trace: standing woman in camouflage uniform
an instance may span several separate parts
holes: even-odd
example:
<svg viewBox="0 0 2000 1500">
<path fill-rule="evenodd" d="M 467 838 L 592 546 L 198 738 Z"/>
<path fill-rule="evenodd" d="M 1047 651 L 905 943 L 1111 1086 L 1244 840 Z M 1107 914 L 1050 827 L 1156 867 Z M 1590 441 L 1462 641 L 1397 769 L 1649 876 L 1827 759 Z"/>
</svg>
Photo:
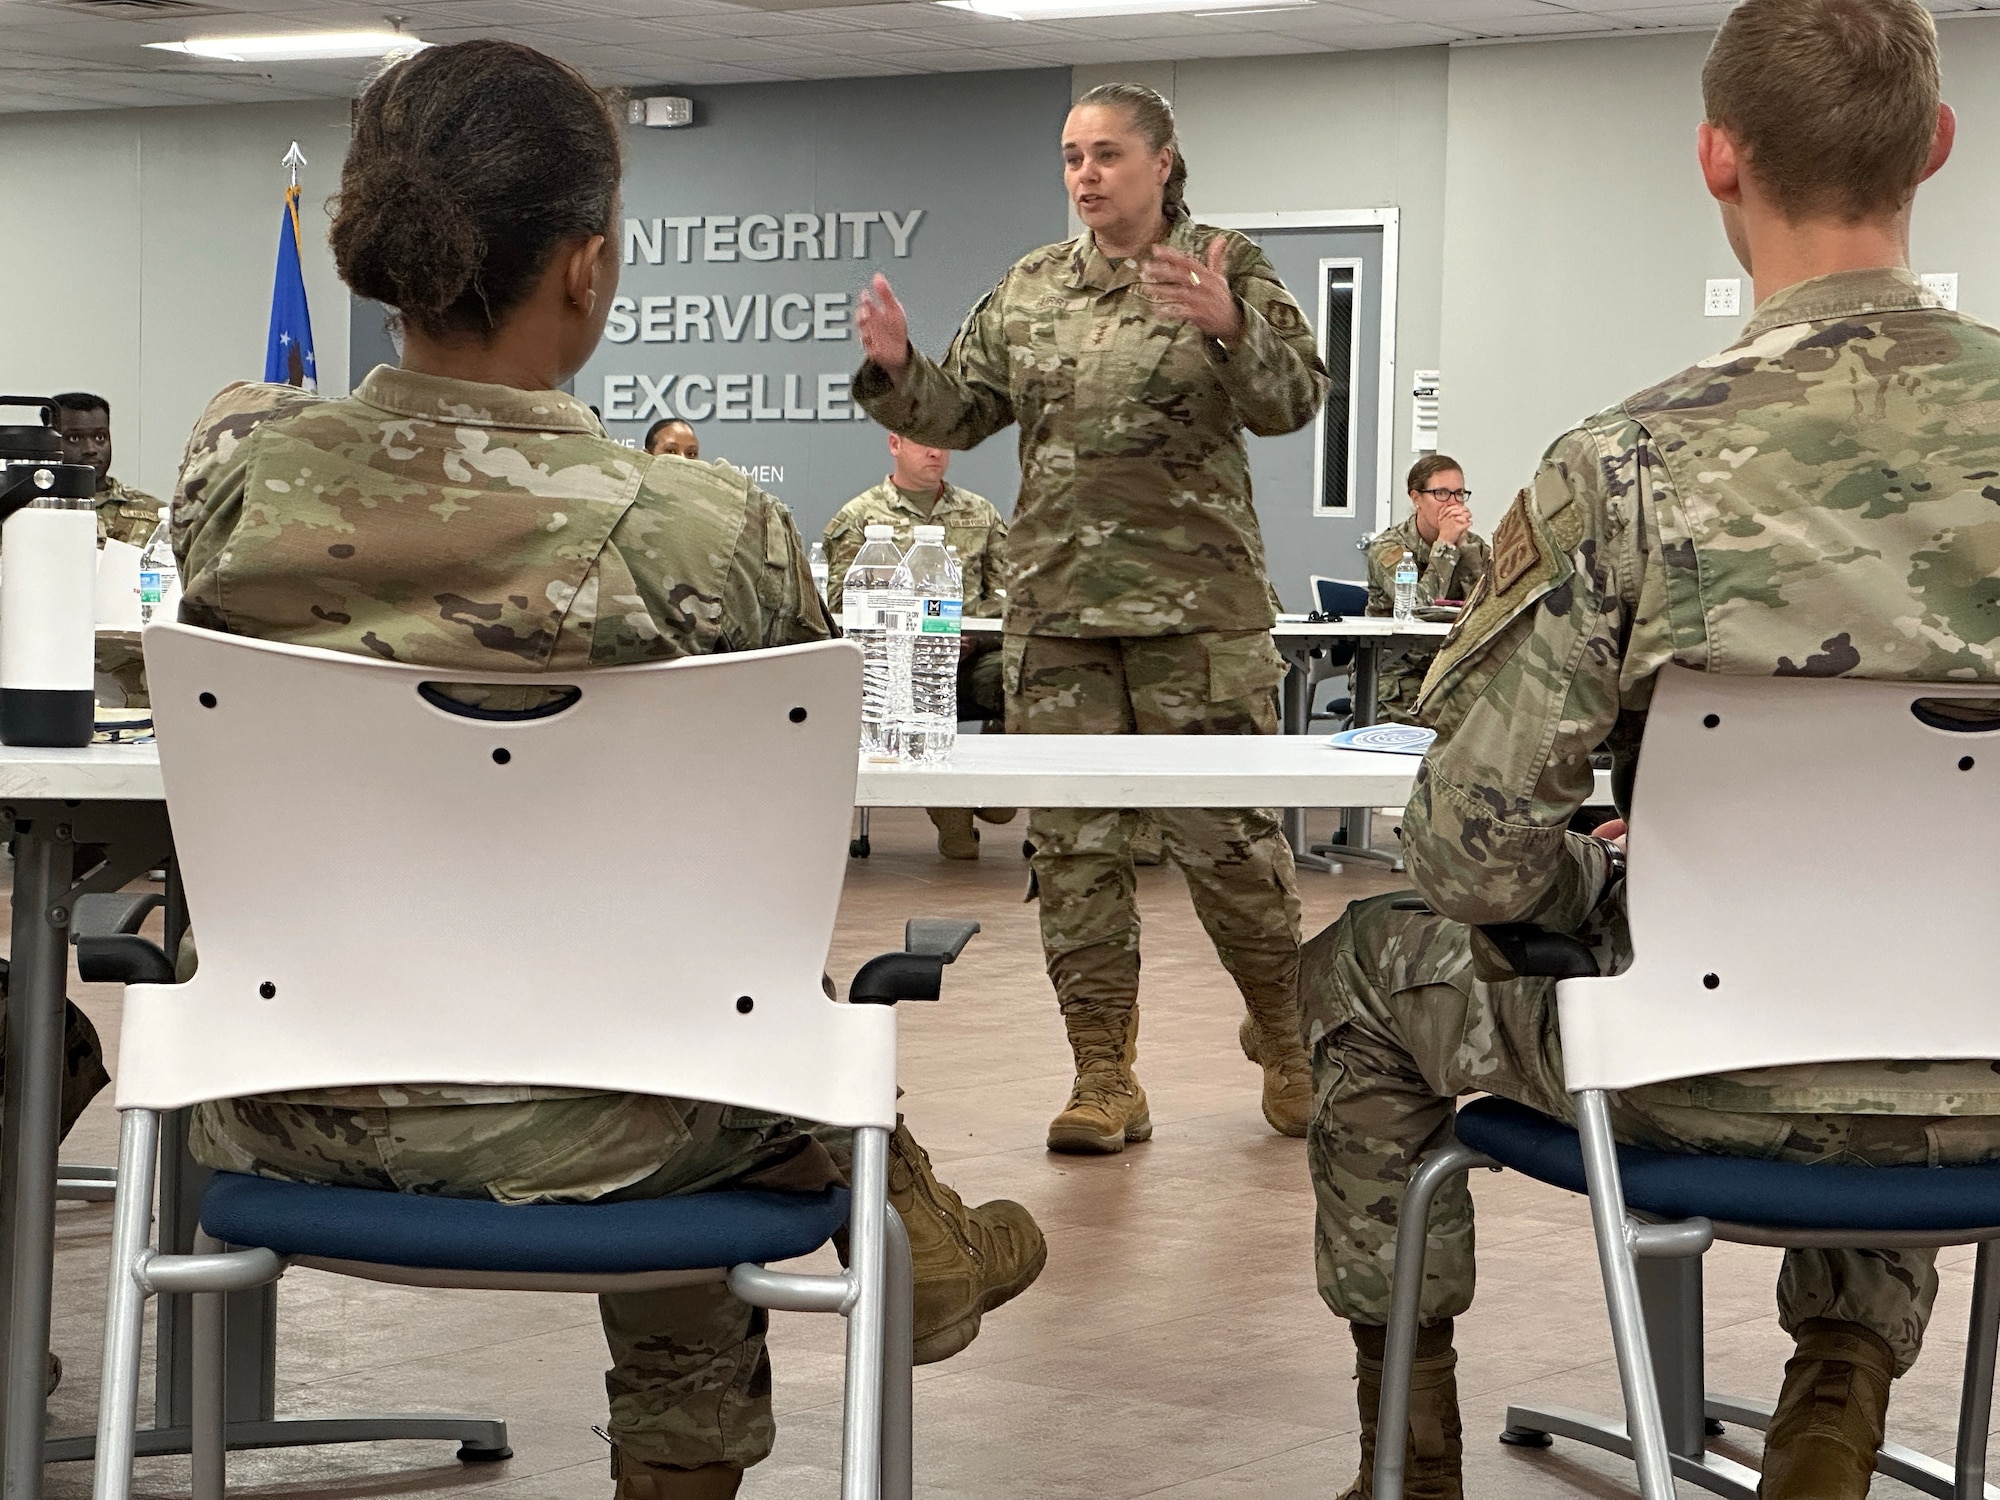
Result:
<svg viewBox="0 0 2000 1500">
<path fill-rule="evenodd" d="M 1022 258 L 969 315 L 940 365 L 911 348 L 904 311 L 881 276 L 863 296 L 858 321 L 867 359 L 854 380 L 858 400 L 883 426 L 923 444 L 964 450 L 1018 421 L 1022 484 L 1006 552 L 1010 583 L 1002 662 L 1010 732 L 1275 734 L 1282 663 L 1268 635 L 1274 616 L 1242 433 L 1287 434 L 1314 419 L 1329 385 L 1306 320 L 1259 248 L 1240 235 L 1193 223 L 1184 204 L 1185 171 L 1168 102 L 1138 84 L 1093 88 L 1070 113 L 1062 136 L 1066 187 L 1085 232 Z M 1029 824 L 1046 956 L 1076 1059 L 1076 1084 L 1047 1141 L 1057 1151 L 1114 1152 L 1152 1133 L 1145 1095 L 1135 1077 L 1139 959 L 1131 810 L 1037 810 Z M 1246 1000 L 1243 1050 L 1264 1068 L 1263 1111 L 1275 1130 L 1303 1136 L 1311 1097 L 1294 996 L 1299 915 L 1292 858 L 1272 809 L 1179 809 L 1159 813 L 1166 849 L 1187 877 L 1197 913 Z"/>
<path fill-rule="evenodd" d="M 529 708 L 581 669 L 823 639 L 830 633 L 788 510 L 729 467 L 637 454 L 611 441 L 586 405 L 559 390 L 596 348 L 615 289 L 621 123 L 576 71 L 523 45 L 481 40 L 434 48 L 388 68 L 359 99 L 331 237 L 339 274 L 354 291 L 397 309 L 404 331 L 401 368 L 377 367 L 339 401 L 280 385 L 234 385 L 212 401 L 190 441 L 175 509 L 186 622 L 226 632 L 431 666 L 486 708 Z M 852 1136 L 748 1109 L 649 1096 L 516 1087 L 441 1087 L 410 1084 L 219 1101 L 196 1110 L 191 1149 L 206 1165 L 286 1179 L 524 1203 L 662 1197 L 735 1185 L 809 1191 L 838 1179 Z M 602 1296 L 616 1500 L 726 1500 L 773 1443 L 766 1315 L 714 1284 Z M 982 1315 L 1026 1288 L 1042 1268 L 1046 1246 L 1026 1209 L 1003 1200 L 967 1209 L 900 1124 L 890 1143 L 889 1195 L 912 1240 L 916 1361 L 948 1358 L 976 1336 Z M 526 851 L 521 871 L 557 890 L 604 830 L 578 829 L 574 850 Z"/>
</svg>

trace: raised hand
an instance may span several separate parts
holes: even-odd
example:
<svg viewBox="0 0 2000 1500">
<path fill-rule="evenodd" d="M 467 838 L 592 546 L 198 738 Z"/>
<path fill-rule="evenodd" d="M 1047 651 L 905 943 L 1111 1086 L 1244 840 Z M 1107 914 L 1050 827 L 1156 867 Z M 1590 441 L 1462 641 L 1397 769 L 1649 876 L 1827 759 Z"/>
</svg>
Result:
<svg viewBox="0 0 2000 1500">
<path fill-rule="evenodd" d="M 1187 321 L 1206 336 L 1224 339 L 1232 338 L 1242 330 L 1242 314 L 1224 269 L 1227 250 L 1226 237 L 1219 235 L 1210 243 L 1205 259 L 1198 259 L 1164 245 L 1156 246 L 1147 256 L 1141 271 L 1141 291 L 1158 306 L 1162 316 Z"/>
<path fill-rule="evenodd" d="M 856 319 L 860 339 L 867 357 L 899 384 L 908 368 L 910 357 L 907 316 L 885 276 L 878 272 L 860 296 Z"/>
<path fill-rule="evenodd" d="M 1470 529 L 1472 517 L 1468 508 L 1460 503 L 1449 506 L 1438 520 L 1438 541 L 1447 545 L 1458 545 Z"/>
</svg>

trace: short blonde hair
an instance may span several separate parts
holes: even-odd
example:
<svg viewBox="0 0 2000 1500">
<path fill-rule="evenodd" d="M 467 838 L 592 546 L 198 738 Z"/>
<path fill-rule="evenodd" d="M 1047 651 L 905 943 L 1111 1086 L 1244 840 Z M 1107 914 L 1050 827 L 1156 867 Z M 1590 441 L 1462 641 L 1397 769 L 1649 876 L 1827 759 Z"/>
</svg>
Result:
<svg viewBox="0 0 2000 1500">
<path fill-rule="evenodd" d="M 1704 65 L 1702 80 L 1706 119 L 1729 133 L 1743 150 L 1749 171 L 1789 219 L 1834 216 L 1853 221 L 1894 213 L 1907 205 L 1921 178 L 1934 141 L 1941 94 L 1936 25 L 1919 0 L 1744 0 L 1723 23 Z"/>
</svg>

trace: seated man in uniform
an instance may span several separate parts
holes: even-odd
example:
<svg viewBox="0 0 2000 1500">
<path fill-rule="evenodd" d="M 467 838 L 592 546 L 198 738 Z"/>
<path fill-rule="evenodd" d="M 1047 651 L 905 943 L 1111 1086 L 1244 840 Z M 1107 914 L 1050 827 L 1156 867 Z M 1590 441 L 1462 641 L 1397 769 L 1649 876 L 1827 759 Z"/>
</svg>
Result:
<svg viewBox="0 0 2000 1500">
<path fill-rule="evenodd" d="M 700 459 L 700 447 L 697 435 L 690 424 L 678 418 L 666 418 L 655 422 L 647 431 L 644 442 L 644 450 L 652 456 L 674 455 L 690 459 Z"/>
<path fill-rule="evenodd" d="M 1406 550 L 1413 555 L 1419 574 L 1416 598 L 1420 610 L 1441 601 L 1464 602 L 1489 566 L 1488 543 L 1471 531 L 1470 498 L 1459 463 L 1445 454 L 1431 454 L 1419 459 L 1409 472 L 1406 488 L 1413 508 L 1410 517 L 1378 534 L 1368 547 L 1368 615 L 1386 617 L 1393 613 L 1395 598 L 1394 574 Z M 1418 646 L 1381 652 L 1376 709 L 1378 722 L 1414 723 L 1417 696 L 1435 651 L 1431 647 Z"/>
<path fill-rule="evenodd" d="M 159 524 L 161 501 L 110 476 L 113 459 L 109 404 L 105 398 L 91 393 L 71 392 L 54 396 L 55 424 L 62 443 L 65 462 L 90 465 L 97 474 L 95 504 L 100 539 L 115 539 L 143 549 Z"/>
<path fill-rule="evenodd" d="M 1992 608 L 1993 559 L 2000 554 L 2000 425 L 1981 404 L 2000 383 L 2000 332 L 1939 306 L 1908 269 L 1909 219 L 1917 185 L 1947 160 L 1955 122 L 1941 102 L 1936 27 L 1918 0 L 1745 0 L 1723 24 L 1705 66 L 1699 164 L 1734 251 L 1754 280 L 1757 308 L 1738 343 L 1559 437 L 1495 533 L 1492 571 L 1429 672 L 1418 710 L 1438 731 L 1403 821 L 1408 864 L 1422 902 L 1392 894 L 1356 903 L 1302 952 L 1301 1008 L 1320 1106 L 1309 1139 L 1320 1295 L 1350 1325 L 1358 1355 L 1363 1463 L 1349 1498 L 1369 1495 L 1395 1229 L 1410 1172 L 1450 1132 L 1454 1097 L 1479 1090 L 1572 1118 L 1555 1025 L 1553 979 L 1515 977 L 1479 925 L 1526 922 L 1584 938 L 1607 973 L 1629 961 L 1621 826 L 1576 834 L 1567 823 L 1591 789 L 1590 752 L 1608 740 L 1621 772 L 1633 765 L 1657 672 L 1667 663 L 1742 676 L 1831 675 L 1924 682 L 2000 680 L 2000 622 Z M 1612 1116 L 1622 1138 L 1648 1147 L 1873 1164 L 1978 1162 L 2000 1157 L 2000 1078 L 1988 1062 L 1906 1061 L 1760 1070 L 1623 1091 Z M 1765 1443 L 1761 1500 L 1862 1500 L 1883 1435 L 1891 1382 L 1916 1360 L 1938 1285 L 1931 1250 L 1788 1250 L 1777 1288 L 1780 1322 L 1796 1343 Z M 1462 1177 L 1436 1201 L 1421 1303 L 1406 1495 L 1436 1500 L 1463 1494 L 1451 1326 L 1474 1290 L 1472 1202 Z"/>
<path fill-rule="evenodd" d="M 946 482 L 951 453 L 889 434 L 892 472 L 880 483 L 845 504 L 828 523 L 823 536 L 829 567 L 827 601 L 836 620 L 842 608 L 844 578 L 864 542 L 865 527 L 878 524 L 895 527 L 897 547 L 907 553 L 919 524 L 942 525 L 963 571 L 963 613 L 966 618 L 999 618 L 1005 609 L 1003 550 L 1008 528 L 996 509 L 986 498 Z M 986 720 L 989 732 L 997 732 L 1003 717 L 1000 635 L 963 635 L 958 683 L 959 717 Z M 980 841 L 972 809 L 929 809 L 938 833 L 939 852 L 949 859 L 977 859 Z M 1016 809 L 978 809 L 979 818 L 1002 825 L 1014 819 Z"/>
</svg>

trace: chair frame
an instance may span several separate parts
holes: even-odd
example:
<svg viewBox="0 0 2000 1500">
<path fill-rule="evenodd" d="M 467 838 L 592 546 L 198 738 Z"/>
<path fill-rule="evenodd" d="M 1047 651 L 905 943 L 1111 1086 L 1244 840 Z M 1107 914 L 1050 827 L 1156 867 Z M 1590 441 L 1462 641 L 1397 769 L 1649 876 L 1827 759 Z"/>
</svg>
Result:
<svg viewBox="0 0 2000 1500">
<path fill-rule="evenodd" d="M 1726 772 L 1781 743 L 1785 710 L 1845 702 L 1850 709 L 1911 711 L 1912 699 L 2000 697 L 1994 685 L 1729 678 L 1668 666 L 1658 678 L 1634 795 L 1630 897 L 1635 963 L 1623 974 L 1598 978 L 1592 970 L 1563 969 L 1555 992 L 1596 1243 L 1627 1416 L 1624 1423 L 1565 1408 L 1510 1405 L 1502 1442 L 1542 1447 L 1559 1434 L 1635 1460 L 1643 1500 L 1673 1500 L 1675 1476 L 1733 1500 L 1755 1500 L 1759 1473 L 1705 1448 L 1726 1421 L 1762 1430 L 1772 1417 L 1772 1405 L 1705 1391 L 1700 1258 L 1715 1240 L 1792 1248 L 1912 1248 L 1978 1244 L 1955 1460 L 1950 1466 L 1893 1443 L 1882 1447 L 1875 1470 L 1943 1500 L 2000 1500 L 1985 1476 L 2000 1316 L 2000 1226 L 1942 1232 L 1805 1230 L 1689 1219 L 1663 1222 L 1627 1211 L 1610 1113 L 1610 1094 L 1622 1088 L 1742 1067 L 1879 1057 L 1979 1057 L 1992 1037 L 1950 1035 L 1951 1005 L 1964 1003 L 1962 988 L 1914 974 L 1908 992 L 1925 996 L 1904 1038 L 1842 1014 L 1809 1042 L 1783 1040 L 1783 1024 L 1746 1010 L 1734 1032 L 1720 1011 L 1683 1017 L 1663 1056 L 1649 1056 L 1647 1007 L 1659 1007 L 1670 986 L 1702 972 L 1663 911 L 1689 872 L 1674 860 L 1702 844 L 1725 849 L 1723 829 L 1765 785 L 1753 775 L 1725 778 L 1711 828 L 1663 827 L 1648 798 L 1681 814 L 1699 805 L 1700 777 L 1715 774 L 1701 730 L 1752 728 Z M 1455 1139 L 1424 1158 L 1408 1185 L 1399 1219 L 1377 1433 L 1406 1432 L 1431 1204 L 1444 1183 L 1476 1168 L 1499 1170 L 1503 1164 Z M 1953 753 L 1973 738 L 1932 726 L 1912 731 L 1907 712 L 1869 721 L 1881 733 L 1832 745 L 1835 774 L 1883 774 L 1900 754 L 1945 748 L 1911 736 L 1945 736 Z M 1406 1462 L 1405 1442 L 1378 1436 L 1373 1500 L 1401 1500 Z M 1762 971 L 1727 944 L 1739 931 L 1725 934 L 1722 947 L 1756 986 L 1782 974 L 1783 959 Z M 1804 961 L 1835 970 L 1849 956 L 1836 950 Z M 1651 862 L 1655 839 L 1663 848 L 1656 875 Z"/>
<path fill-rule="evenodd" d="M 202 970 L 180 985 L 166 956 L 136 935 L 84 937 L 78 949 L 91 978 L 126 982 L 120 1144 L 95 1476 L 96 1500 L 129 1500 L 144 1303 L 154 1292 L 194 1295 L 194 1497 L 224 1495 L 223 1295 L 273 1282 L 292 1264 L 401 1284 L 601 1293 L 716 1280 L 756 1307 L 838 1313 L 848 1319 L 842 1500 L 906 1500 L 910 1493 L 910 1247 L 887 1192 L 889 1137 L 895 1122 L 895 1001 L 937 998 L 939 976 L 978 924 L 913 920 L 903 953 L 876 958 L 856 976 L 849 1005 L 832 1004 L 818 987 L 845 863 L 838 841 L 852 803 L 860 654 L 844 642 L 590 671 L 583 694 L 557 710 L 497 717 L 440 703 L 430 679 L 464 675 L 157 624 L 145 636 L 169 804 L 183 820 L 179 865 L 204 929 Z M 848 1267 L 838 1275 L 776 1271 L 754 1264 L 607 1276 L 434 1271 L 227 1249 L 203 1235 L 190 1255 L 161 1254 L 149 1241 L 163 1116 L 209 1098 L 409 1079 L 447 1083 L 512 1082 L 698 1097 L 853 1127 Z M 510 853 L 589 811 L 592 779 L 617 776 L 634 743 L 677 753 L 672 791 L 628 801 L 620 833 L 662 872 L 641 891 L 608 883 L 596 900 L 601 923 L 631 922 L 644 913 L 675 964 L 676 1023 L 660 1026 L 660 983 L 628 962 L 595 966 L 596 930 L 532 921 L 540 891 L 464 879 L 454 861 L 485 853 L 476 841 L 431 837 L 436 827 L 475 829 Z M 294 918 L 280 888 L 291 851 L 239 865 L 248 840 L 278 832 L 300 848 L 358 843 L 425 891 L 425 910 L 382 912 L 383 896 L 349 881 Z M 791 838 L 798 853 L 759 888 L 788 921 L 731 945 L 736 899 L 693 868 L 730 817 Z M 630 1040 L 614 1050 L 539 1023 L 537 996 L 587 984 L 593 1020 Z M 478 934 L 537 930 L 536 942 L 482 952 Z M 541 775 L 542 798 L 523 800 L 522 774 Z M 348 794 L 299 800 L 299 781 Z M 755 810 L 742 810 L 741 788 L 762 788 Z M 339 939 L 354 930 L 377 933 L 368 946 Z M 465 952 L 430 940 L 448 931 Z"/>
</svg>

